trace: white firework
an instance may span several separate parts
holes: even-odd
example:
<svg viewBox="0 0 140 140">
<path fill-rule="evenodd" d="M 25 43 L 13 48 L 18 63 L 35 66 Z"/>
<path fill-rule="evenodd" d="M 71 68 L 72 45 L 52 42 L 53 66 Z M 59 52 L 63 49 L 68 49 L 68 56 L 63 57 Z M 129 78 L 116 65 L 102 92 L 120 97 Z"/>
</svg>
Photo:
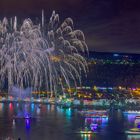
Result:
<svg viewBox="0 0 140 140">
<path fill-rule="evenodd" d="M 25 19 L 23 23 L 20 27 L 17 23 L 17 19 L 16 16 L 13 24 L 12 19 L 9 25 L 7 18 L 4 18 L 3 21 L 0 21 L 0 81 L 1 87 L 5 85 L 5 81 L 7 81 L 9 90 L 15 85 L 21 88 L 31 87 L 35 90 L 39 90 L 42 86 L 46 88 L 46 90 L 56 94 L 58 89 L 62 89 L 62 92 L 65 87 L 69 88 L 72 86 L 76 86 L 81 83 L 81 75 L 83 71 L 86 75 L 87 67 L 87 63 L 83 55 L 86 52 L 88 52 L 88 50 L 83 32 L 79 30 L 74 30 L 73 24 L 73 20 L 70 18 L 65 19 L 63 23 L 60 23 L 59 19 L 59 15 L 53 11 L 52 15 L 48 24 L 47 25 L 47 31 L 44 27 L 44 22 L 42 27 L 39 25 L 34 25 L 31 19 Z M 44 21 L 44 19 L 41 20 Z"/>
</svg>

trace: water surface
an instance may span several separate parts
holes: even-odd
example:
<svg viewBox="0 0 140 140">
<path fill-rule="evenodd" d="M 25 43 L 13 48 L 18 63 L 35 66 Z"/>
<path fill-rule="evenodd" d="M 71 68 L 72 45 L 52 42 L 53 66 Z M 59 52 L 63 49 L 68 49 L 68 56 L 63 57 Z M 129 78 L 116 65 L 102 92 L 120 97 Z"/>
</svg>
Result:
<svg viewBox="0 0 140 140">
<path fill-rule="evenodd" d="M 123 115 L 123 114 L 120 110 L 116 111 L 110 111 L 109 114 L 109 118 L 100 120 L 99 119 L 95 120 L 86 119 L 82 116 L 80 115 L 76 109 L 63 109 L 57 106 L 53 105 L 42 105 L 31 103 L 0 103 L 0 140 L 2 139 L 5 140 L 6 138 L 10 138 L 14 140 L 18 140 L 19 137 L 22 140 L 140 140 L 140 136 L 129 136 L 124 133 L 126 129 L 134 127 L 134 121 L 135 115 Z M 97 129 L 97 133 L 92 135 L 87 135 L 79 134 L 75 133 L 80 131 L 79 130 L 90 124 L 88 123 L 94 123 L 92 122 L 96 123 L 95 122 L 99 124 L 99 129 Z M 20 117 L 25 116 L 27 115 L 28 116 L 29 115 L 33 117 L 30 119 L 24 119 Z M 19 119 L 13 117 L 18 115 Z"/>
</svg>

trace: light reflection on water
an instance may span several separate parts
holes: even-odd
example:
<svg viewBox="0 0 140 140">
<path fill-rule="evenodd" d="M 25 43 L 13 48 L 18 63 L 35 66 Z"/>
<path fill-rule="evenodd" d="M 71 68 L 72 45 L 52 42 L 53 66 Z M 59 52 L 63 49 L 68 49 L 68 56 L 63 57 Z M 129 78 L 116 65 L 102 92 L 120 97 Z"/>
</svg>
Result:
<svg viewBox="0 0 140 140">
<path fill-rule="evenodd" d="M 140 135 L 128 135 L 127 138 L 127 140 L 140 140 Z"/>
<path fill-rule="evenodd" d="M 2 112 L 4 107 L 4 103 L 0 103 L 0 112 Z"/>
<path fill-rule="evenodd" d="M 30 119 L 25 119 L 26 129 L 30 129 Z"/>
<path fill-rule="evenodd" d="M 140 140 L 140 136 L 125 135 L 124 130 L 131 128 L 133 128 L 134 124 L 135 115 L 128 114 L 123 116 L 120 111 L 113 116 L 108 118 L 93 118 L 85 118 L 78 114 L 77 110 L 76 110 L 69 108 L 61 108 L 57 106 L 53 105 L 43 105 L 31 103 L 25 103 L 27 104 L 19 103 L 15 103 L 0 103 L 0 139 L 3 138 L 10 137 L 10 138 L 15 140 L 19 138 L 19 137 L 24 140 L 28 139 L 31 140 L 57 140 L 58 138 L 61 140 L 116 140 Z M 91 124 L 98 124 L 99 127 L 100 125 L 100 130 L 98 133 L 94 134 L 76 134 L 77 130 Z M 19 119 L 14 119 L 13 116 L 18 114 L 23 115 L 28 114 L 32 117 L 28 119 L 23 118 Z M 120 126 L 123 128 L 120 128 L 121 133 L 116 131 Z"/>
<path fill-rule="evenodd" d="M 81 134 L 81 139 L 84 140 L 91 140 L 95 137 L 93 135 L 89 134 Z"/>
</svg>

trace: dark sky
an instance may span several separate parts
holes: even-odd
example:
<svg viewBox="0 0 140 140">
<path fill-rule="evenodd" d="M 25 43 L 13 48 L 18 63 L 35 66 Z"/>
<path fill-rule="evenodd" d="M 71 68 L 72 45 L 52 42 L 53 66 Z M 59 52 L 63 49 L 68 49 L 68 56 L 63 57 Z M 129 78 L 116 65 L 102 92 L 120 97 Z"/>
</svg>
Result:
<svg viewBox="0 0 140 140">
<path fill-rule="evenodd" d="M 59 13 L 62 20 L 66 17 L 72 17 L 75 23 L 75 27 L 84 31 L 89 49 L 93 51 L 116 52 L 140 53 L 140 0 L 0 0 L 0 17 L 7 16 L 12 16 L 17 15 L 21 17 L 31 17 L 40 16 L 41 11 L 42 7 L 45 11 L 45 15 L 47 15 L 47 19 L 51 14 L 52 10 L 56 10 Z"/>
</svg>

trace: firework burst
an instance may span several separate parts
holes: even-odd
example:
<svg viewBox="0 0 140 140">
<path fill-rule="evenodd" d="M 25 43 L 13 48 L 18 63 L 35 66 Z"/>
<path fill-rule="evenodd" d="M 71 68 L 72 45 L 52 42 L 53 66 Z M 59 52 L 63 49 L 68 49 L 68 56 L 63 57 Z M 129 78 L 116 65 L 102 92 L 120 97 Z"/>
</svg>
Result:
<svg viewBox="0 0 140 140">
<path fill-rule="evenodd" d="M 17 23 L 17 18 L 14 19 L 14 23 L 10 22 L 5 18 L 0 23 L 0 83 L 2 88 L 5 84 L 6 80 L 9 89 L 15 85 L 21 88 L 31 87 L 35 90 L 40 90 L 43 84 L 47 91 L 51 91 L 51 93 L 57 93 L 58 88 L 62 89 L 62 92 L 65 87 L 69 88 L 72 86 L 76 86 L 81 83 L 81 76 L 82 72 L 86 73 L 87 69 L 87 63 L 85 59 L 83 54 L 88 51 L 83 32 L 79 30 L 75 30 L 73 24 L 73 20 L 70 18 L 65 19 L 62 23 L 59 20 L 59 15 L 53 11 L 52 15 L 48 24 L 47 23 L 47 28 L 44 28 L 44 22 L 42 27 L 39 25 L 34 25 L 31 19 L 25 19 L 20 27 Z"/>
</svg>

